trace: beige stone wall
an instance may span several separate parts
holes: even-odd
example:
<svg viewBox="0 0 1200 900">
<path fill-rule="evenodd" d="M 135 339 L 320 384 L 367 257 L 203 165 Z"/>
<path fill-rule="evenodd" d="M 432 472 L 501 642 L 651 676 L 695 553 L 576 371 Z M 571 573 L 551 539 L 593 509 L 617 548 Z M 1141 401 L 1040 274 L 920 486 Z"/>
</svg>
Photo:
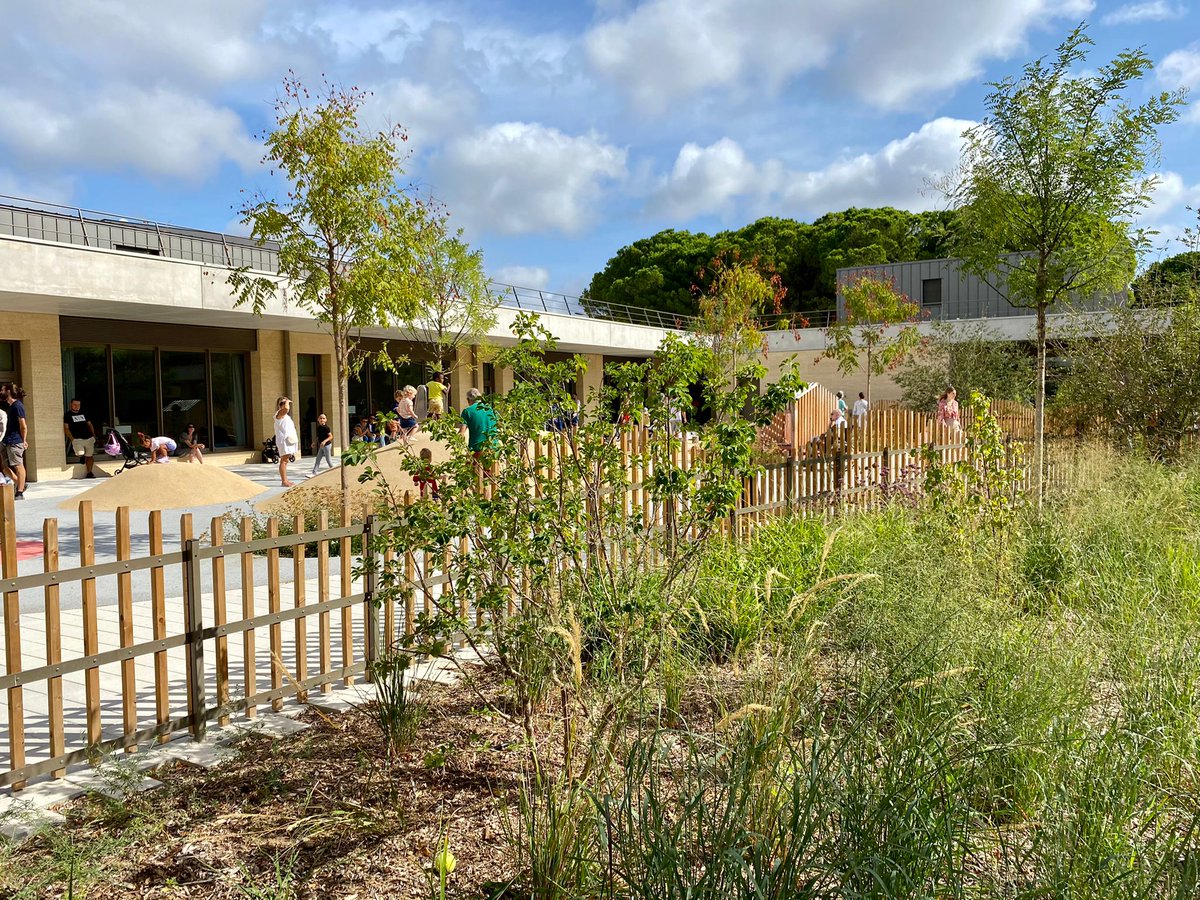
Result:
<svg viewBox="0 0 1200 900">
<path fill-rule="evenodd" d="M 817 359 L 817 352 L 803 350 L 797 353 L 770 353 L 767 359 L 768 381 L 776 380 L 785 365 L 794 358 L 800 375 L 805 381 L 818 383 L 835 392 L 842 389 L 850 405 L 860 392 L 867 389 L 866 376 L 861 370 L 850 375 L 844 375 L 838 371 L 836 362 L 830 359 Z M 900 400 L 901 390 L 890 373 L 871 377 L 871 398 L 873 402 L 884 400 Z"/>
<path fill-rule="evenodd" d="M 62 419 L 64 411 L 59 320 L 57 315 L 23 313 L 5 318 L 4 338 L 18 343 L 18 383 L 27 393 L 25 401 L 29 448 L 26 453 L 27 478 L 30 482 L 68 477 L 69 470 L 63 475 L 65 459 Z"/>
</svg>

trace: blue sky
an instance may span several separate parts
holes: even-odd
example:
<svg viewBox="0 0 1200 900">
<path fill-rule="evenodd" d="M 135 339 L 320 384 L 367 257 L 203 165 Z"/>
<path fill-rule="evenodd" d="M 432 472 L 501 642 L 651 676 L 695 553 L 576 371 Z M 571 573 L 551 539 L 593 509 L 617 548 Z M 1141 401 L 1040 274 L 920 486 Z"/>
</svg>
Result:
<svg viewBox="0 0 1200 900">
<path fill-rule="evenodd" d="M 240 189 L 272 189 L 257 137 L 268 125 L 282 76 L 290 68 L 311 85 L 322 78 L 370 90 L 367 121 L 405 125 L 412 153 L 405 177 L 444 201 L 497 280 L 576 294 L 620 247 L 666 227 L 710 231 L 738 227 L 768 213 L 806 220 L 852 205 L 941 206 L 927 181 L 955 165 L 961 131 L 983 114 L 984 84 L 1053 49 L 1074 24 L 1088 20 L 1097 64 L 1126 46 L 1144 46 L 1158 65 L 1142 90 L 1200 86 L 1200 11 L 1179 0 L 660 0 L 456 0 L 404 4 L 366 0 L 0 0 L 0 193 L 216 230 L 236 231 Z M 1161 188 L 1143 220 L 1165 248 L 1193 219 L 1186 206 L 1200 206 L 1200 104 L 1162 132 Z"/>
</svg>

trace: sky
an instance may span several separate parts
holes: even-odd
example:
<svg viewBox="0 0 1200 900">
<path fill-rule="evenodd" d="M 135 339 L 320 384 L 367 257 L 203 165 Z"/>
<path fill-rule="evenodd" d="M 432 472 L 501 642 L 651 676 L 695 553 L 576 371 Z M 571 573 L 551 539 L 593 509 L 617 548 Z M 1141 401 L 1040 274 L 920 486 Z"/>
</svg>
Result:
<svg viewBox="0 0 1200 900">
<path fill-rule="evenodd" d="M 278 195 L 279 186 L 260 158 L 284 75 L 291 70 L 311 88 L 326 82 L 370 91 L 363 117 L 369 127 L 403 126 L 409 135 L 402 183 L 443 202 L 496 281 L 576 295 L 621 247 L 666 228 L 714 233 L 772 215 L 805 220 L 855 205 L 934 209 L 946 205 L 929 183 L 955 166 L 963 130 L 983 116 L 987 83 L 1019 72 L 1024 62 L 1052 52 L 1073 26 L 1086 20 L 1095 45 L 1088 65 L 1100 65 L 1125 47 L 1143 46 L 1157 65 L 1134 96 L 1187 86 L 1197 94 L 1178 122 L 1161 131 L 1160 188 L 1140 224 L 1157 230 L 1159 252 L 1172 253 L 1200 198 L 1200 3 L 1171 0 L 643 0 L 442 0 L 432 4 L 343 0 L 0 0 L 0 194 L 218 231 L 245 233 L 237 213 L 246 190 Z"/>
</svg>

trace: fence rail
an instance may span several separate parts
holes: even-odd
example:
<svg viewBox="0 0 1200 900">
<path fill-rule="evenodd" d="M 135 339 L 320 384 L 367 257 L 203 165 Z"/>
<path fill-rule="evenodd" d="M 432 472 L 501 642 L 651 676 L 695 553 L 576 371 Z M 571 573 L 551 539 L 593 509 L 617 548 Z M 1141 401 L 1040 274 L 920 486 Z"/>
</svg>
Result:
<svg viewBox="0 0 1200 900">
<path fill-rule="evenodd" d="M 212 519 L 206 539 L 194 537 L 191 514 L 181 515 L 179 549 L 164 552 L 162 512 L 148 513 L 145 556 L 133 556 L 130 511 L 124 507 L 115 514 L 116 561 L 96 563 L 95 521 L 90 501 L 79 504 L 80 566 L 60 570 L 57 519 L 43 523 L 43 572 L 18 575 L 13 488 L 0 489 L 0 524 L 3 666 L 0 732 L 8 760 L 0 766 L 0 785 L 18 789 L 37 775 L 63 776 L 68 765 L 95 760 L 99 754 L 139 748 L 185 730 L 200 740 L 211 721 L 226 725 L 235 714 L 253 719 L 261 707 L 280 708 L 287 697 L 306 701 L 309 691 L 328 691 L 334 682 L 353 683 L 401 633 L 412 631 L 418 610 L 429 611 L 446 579 L 447 560 L 421 551 L 379 555 L 373 521 L 331 528 L 323 511 L 313 532 L 298 518 L 291 521 L 292 535 L 279 535 L 280 520 L 268 519 L 263 537 L 248 518 L 236 523 L 236 540 L 226 541 L 226 521 Z M 829 411 L 824 388 L 802 394 L 787 415 L 795 452 L 766 465 L 744 483 L 741 500 L 723 529 L 734 538 L 745 537 L 770 518 L 785 514 L 818 515 L 833 509 L 873 507 L 922 474 L 931 459 L 947 462 L 967 458 L 961 433 L 906 410 L 881 411 L 865 426 L 809 434 Z M 653 475 L 644 428 L 632 428 L 620 439 L 627 472 L 625 509 L 653 528 L 665 527 L 664 512 L 644 486 Z M 376 593 L 380 562 L 416 587 L 397 601 L 380 604 Z M 684 433 L 673 450 L 673 464 L 688 470 L 700 451 L 692 435 Z M 183 597 L 168 598 L 163 575 L 171 568 L 181 573 Z M 97 583 L 116 579 L 115 603 L 99 603 Z M 538 441 L 538 447 L 554 472 L 553 448 Z"/>
</svg>

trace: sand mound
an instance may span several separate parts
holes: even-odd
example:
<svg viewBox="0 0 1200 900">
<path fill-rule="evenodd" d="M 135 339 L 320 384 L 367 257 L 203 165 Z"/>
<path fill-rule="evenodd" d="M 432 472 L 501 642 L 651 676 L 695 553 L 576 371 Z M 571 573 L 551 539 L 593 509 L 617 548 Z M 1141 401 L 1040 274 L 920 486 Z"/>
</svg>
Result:
<svg viewBox="0 0 1200 900">
<path fill-rule="evenodd" d="M 173 461 L 167 464 L 144 464 L 97 483 L 94 487 L 59 504 L 61 509 L 75 509 L 81 500 L 92 500 L 95 511 L 112 511 L 122 506 L 140 510 L 185 508 L 242 501 L 263 492 L 267 488 L 216 465 L 204 465 Z"/>
<path fill-rule="evenodd" d="M 306 479 L 287 491 L 256 504 L 256 509 L 264 514 L 289 517 L 324 507 L 330 512 L 331 521 L 339 518 L 341 509 L 340 474 L 337 468 L 327 469 L 323 467 L 320 475 Z M 400 499 L 406 491 L 417 492 L 411 476 L 405 470 L 408 459 L 418 456 L 422 448 L 429 447 L 435 465 L 446 461 L 450 455 L 449 448 L 422 431 L 411 437 L 409 445 L 395 444 L 379 449 L 376 454 L 374 466 L 387 481 L 389 489 Z M 354 466 L 347 471 L 353 516 L 363 515 L 375 505 L 374 491 L 380 486 L 380 479 L 360 485 L 358 478 L 366 466 Z M 289 477 L 294 480 L 311 471 L 312 457 L 304 457 L 288 467 Z"/>
</svg>

